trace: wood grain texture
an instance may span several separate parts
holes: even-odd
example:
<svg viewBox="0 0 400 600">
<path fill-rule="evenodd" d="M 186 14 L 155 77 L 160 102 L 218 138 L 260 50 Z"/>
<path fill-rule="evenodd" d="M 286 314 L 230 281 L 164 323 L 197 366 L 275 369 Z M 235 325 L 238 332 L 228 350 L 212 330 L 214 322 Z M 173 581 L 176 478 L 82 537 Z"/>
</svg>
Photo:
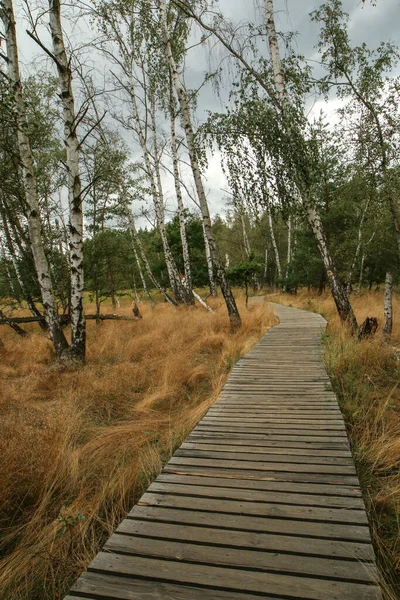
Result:
<svg viewBox="0 0 400 600">
<path fill-rule="evenodd" d="M 218 401 L 198 424 L 96 557 L 65 599 L 124 600 L 250 600 L 262 597 L 271 600 L 380 600 L 381 594 L 364 504 L 341 413 L 323 364 L 320 330 L 327 324 L 320 315 L 278 305 L 273 305 L 281 323 L 272 329 L 235 365 Z"/>
</svg>

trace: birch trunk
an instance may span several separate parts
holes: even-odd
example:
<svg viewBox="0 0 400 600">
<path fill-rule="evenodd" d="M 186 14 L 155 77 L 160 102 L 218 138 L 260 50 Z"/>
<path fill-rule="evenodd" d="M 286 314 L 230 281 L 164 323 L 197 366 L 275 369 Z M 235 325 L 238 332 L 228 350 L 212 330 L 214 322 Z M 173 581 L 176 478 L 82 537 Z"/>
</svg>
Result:
<svg viewBox="0 0 400 600">
<path fill-rule="evenodd" d="M 240 215 L 242 226 L 243 236 L 244 246 L 247 257 L 249 257 L 251 253 L 251 249 L 247 233 L 246 225 L 244 215 L 244 211 L 241 211 Z"/>
<path fill-rule="evenodd" d="M 393 288 L 393 277 L 391 273 L 387 271 L 385 280 L 384 303 L 384 308 L 385 324 L 382 333 L 382 342 L 387 343 L 389 342 L 391 337 L 393 324 L 392 292 Z"/>
<path fill-rule="evenodd" d="M 18 295 L 16 292 L 12 278 L 11 269 L 10 271 L 8 260 L 6 254 L 4 245 L 1 239 L 0 242 L 2 253 L 2 260 L 5 267 L 7 280 L 10 287 L 10 290 L 13 298 L 18 299 Z M 17 277 L 18 279 L 18 274 Z M 22 287 L 21 290 L 22 292 Z"/>
<path fill-rule="evenodd" d="M 58 320 L 57 306 L 52 283 L 49 265 L 44 249 L 42 235 L 40 215 L 33 161 L 30 144 L 27 132 L 28 127 L 20 77 L 16 30 L 12 0 L 3 0 L 0 10 L 0 16 L 4 23 L 7 49 L 8 73 L 12 88 L 17 130 L 18 147 L 22 170 L 22 176 L 27 209 L 27 216 L 30 241 L 36 271 L 41 294 L 45 318 L 57 357 L 62 359 L 67 355 L 69 347 Z"/>
<path fill-rule="evenodd" d="M 150 182 L 151 193 L 156 214 L 157 226 L 160 233 L 170 286 L 178 304 L 185 302 L 185 295 L 181 285 L 178 271 L 169 246 L 166 234 L 164 218 L 164 204 L 162 192 L 160 173 L 157 167 L 158 157 L 158 152 L 156 131 L 155 116 L 152 108 L 150 112 L 153 123 L 154 145 L 155 154 L 154 159 L 157 166 L 153 168 L 150 152 L 145 135 L 143 131 L 138 108 L 133 77 L 130 81 L 130 92 L 132 112 L 135 123 L 136 131 L 142 151 L 145 164 L 145 168 Z"/>
<path fill-rule="evenodd" d="M 160 156 L 159 152 L 157 131 L 155 97 L 153 92 L 150 100 L 151 108 L 151 117 L 153 130 L 154 166 L 158 191 L 158 211 L 156 206 L 156 214 L 158 212 L 160 220 L 158 225 L 162 241 L 163 249 L 172 290 L 178 304 L 189 303 L 193 303 L 193 298 L 189 299 L 187 296 L 187 288 L 183 284 L 168 242 L 165 224 L 164 197 L 161 179 L 160 166 Z"/>
<path fill-rule="evenodd" d="M 214 274 L 214 270 L 209 241 L 206 234 L 204 224 L 204 220 L 202 220 L 203 238 L 204 236 L 205 251 L 207 267 L 209 279 L 210 293 L 212 297 L 217 297 L 217 289 Z"/>
<path fill-rule="evenodd" d="M 268 209 L 268 218 L 270 234 L 273 249 L 275 257 L 276 265 L 279 279 L 282 279 L 283 274 L 282 269 L 280 258 L 279 251 L 276 241 L 273 225 L 272 216 L 270 211 Z"/>
<path fill-rule="evenodd" d="M 355 315 L 349 300 L 349 296 L 346 288 L 342 281 L 337 276 L 330 252 L 329 251 L 322 223 L 320 218 L 312 201 L 305 203 L 307 218 L 314 235 L 325 269 L 328 281 L 337 310 L 342 322 L 350 325 L 352 331 L 355 332 L 358 327 Z"/>
<path fill-rule="evenodd" d="M 264 278 L 264 283 L 268 282 L 267 281 L 268 260 L 268 248 L 266 248 L 265 251 L 264 271 L 264 275 L 263 280 Z"/>
<path fill-rule="evenodd" d="M 181 83 L 173 54 L 169 36 L 167 21 L 167 9 L 166 0 L 159 0 L 162 33 L 164 38 L 166 56 L 175 90 L 179 101 L 190 161 L 203 219 L 205 234 L 209 243 L 211 259 L 216 271 L 217 279 L 220 285 L 221 289 L 227 308 L 232 330 L 238 329 L 241 325 L 241 320 L 234 297 L 232 293 L 226 273 L 220 257 L 218 247 L 212 231 L 210 214 L 196 153 L 194 134 L 192 125 L 190 108 L 186 93 Z"/>
<path fill-rule="evenodd" d="M 289 270 L 292 258 L 292 221 L 291 216 L 289 216 L 287 226 L 288 224 L 288 237 L 287 258 L 286 271 L 285 275 L 287 279 L 289 275 Z"/>
<path fill-rule="evenodd" d="M 142 268 L 136 248 L 134 237 L 131 229 L 129 229 L 131 237 L 133 251 L 134 253 L 135 261 L 137 265 L 141 282 L 142 283 L 142 287 L 145 293 L 151 302 L 154 303 L 154 301 L 150 294 L 149 290 L 148 290 L 146 282 Z"/>
<path fill-rule="evenodd" d="M 160 293 L 164 297 L 167 302 L 176 307 L 176 302 L 165 292 L 157 281 L 153 274 L 142 244 L 140 238 L 137 233 L 134 221 L 132 214 L 128 212 L 129 229 L 130 229 L 133 240 L 139 250 L 139 252 L 146 270 L 148 276 L 150 280 L 154 286 Z"/>
<path fill-rule="evenodd" d="M 15 271 L 16 277 L 22 296 L 26 302 L 29 309 L 33 316 L 41 317 L 40 311 L 38 310 L 30 293 L 27 292 L 18 261 L 15 250 L 14 245 L 8 225 L 6 216 L 2 209 L 1 211 L 2 221 L 8 250 Z M 40 322 L 41 329 L 47 329 L 46 323 Z M 11 278 L 10 280 L 10 286 L 11 284 Z"/>
<path fill-rule="evenodd" d="M 362 245 L 362 240 L 363 226 L 366 214 L 371 199 L 368 199 L 365 205 L 361 218 L 358 233 L 358 239 L 356 249 L 352 263 L 349 273 L 347 283 L 347 289 L 349 295 L 351 291 L 353 274 L 356 266 L 361 249 Z"/>
<path fill-rule="evenodd" d="M 72 77 L 71 62 L 68 58 L 65 47 L 61 19 L 60 0 L 49 0 L 49 22 L 55 59 L 58 75 L 63 112 L 64 132 L 67 158 L 69 215 L 69 240 L 71 284 L 71 302 L 70 306 L 71 328 L 71 357 L 83 361 L 85 357 L 86 341 L 86 326 L 83 303 L 84 299 L 83 235 L 83 220 L 80 169 L 79 165 L 80 149 L 76 129 L 75 105 L 72 87 Z"/>
<path fill-rule="evenodd" d="M 355 332 L 358 326 L 349 298 L 346 287 L 337 272 L 332 259 L 327 242 L 321 219 L 317 212 L 315 204 L 307 189 L 300 191 L 303 206 L 305 210 L 308 222 L 314 234 L 326 272 L 328 281 L 341 321 L 349 324 L 352 331 Z M 280 54 L 274 19 L 274 9 L 273 0 L 264 0 L 265 16 L 268 41 L 274 79 L 275 88 L 283 111 L 287 111 L 291 106 L 291 102 L 286 90 L 284 75 Z"/>
<path fill-rule="evenodd" d="M 178 154 L 176 132 L 175 111 L 172 80 L 170 75 L 169 82 L 169 109 L 170 117 L 171 139 L 171 146 L 173 166 L 174 182 L 178 208 L 178 214 L 180 229 L 180 234 L 182 245 L 182 251 L 184 266 L 184 277 L 187 294 L 187 299 L 189 303 L 192 295 L 192 283 L 191 268 L 188 241 L 187 241 L 185 217 L 184 207 L 181 190 L 178 158 Z"/>
</svg>

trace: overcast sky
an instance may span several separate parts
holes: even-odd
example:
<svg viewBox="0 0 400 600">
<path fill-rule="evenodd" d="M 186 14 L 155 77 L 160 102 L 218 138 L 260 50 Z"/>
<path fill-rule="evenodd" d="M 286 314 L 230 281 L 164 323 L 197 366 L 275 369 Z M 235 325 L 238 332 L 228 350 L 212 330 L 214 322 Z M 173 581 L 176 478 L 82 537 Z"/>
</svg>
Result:
<svg viewBox="0 0 400 600">
<path fill-rule="evenodd" d="M 358 45 L 365 41 L 370 48 L 378 46 L 381 41 L 390 41 L 400 46 L 400 0 L 377 0 L 377 7 L 373 6 L 371 0 L 343 0 L 344 9 L 350 14 L 349 32 L 353 43 Z M 308 59 L 315 60 L 317 56 L 315 48 L 318 38 L 318 26 L 310 20 L 309 13 L 320 6 L 324 2 L 316 0 L 275 0 L 276 22 L 277 29 L 282 32 L 292 31 L 296 32 L 295 47 L 297 51 Z M 186 82 L 189 87 L 194 88 L 200 86 L 209 67 L 217 65 L 223 55 L 222 51 L 215 49 L 211 55 L 205 50 L 197 48 L 189 52 L 186 63 Z M 223 213 L 225 209 L 224 194 L 221 189 L 227 187 L 220 165 L 220 156 L 217 151 L 210 159 L 209 166 L 206 175 L 206 184 L 212 214 Z M 260 9 L 260 0 L 219 0 L 218 5 L 221 12 L 237 24 L 249 21 L 259 23 L 262 16 Z M 201 90 L 196 118 L 197 123 L 204 122 L 208 111 L 222 112 L 227 101 L 228 89 L 222 90 L 221 98 L 217 97 L 210 84 Z M 24 71 L 29 73 L 29 65 L 34 57 L 38 62 L 38 50 L 25 33 L 26 25 L 22 18 L 21 4 L 15 4 L 18 20 L 21 60 L 24 65 Z M 92 35 L 89 25 L 80 19 L 69 32 L 72 40 L 80 41 Z M 334 110 L 338 103 L 333 100 L 327 104 L 320 100 L 314 107 L 313 114 L 318 114 L 321 108 L 334 120 Z M 173 187 L 169 178 L 165 177 L 165 190 L 171 209 L 173 206 Z M 106 70 L 105 64 L 99 64 L 100 70 Z M 265 44 L 265 55 L 267 56 L 267 44 Z M 227 81 L 226 88 L 230 87 Z"/>
<path fill-rule="evenodd" d="M 353 44 L 358 45 L 364 42 L 371 48 L 377 47 L 383 41 L 390 41 L 400 46 L 400 0 L 378 0 L 375 8 L 369 0 L 364 3 L 359 0 L 343 0 L 344 10 L 350 15 L 349 32 Z M 297 51 L 308 59 L 314 60 L 318 58 L 315 46 L 318 40 L 318 25 L 311 21 L 309 14 L 324 2 L 316 0 L 275 0 L 276 22 L 277 30 L 283 32 L 292 31 L 296 32 L 295 47 Z M 218 151 L 210 160 L 207 176 L 210 203 L 213 212 L 223 213 L 225 209 L 224 195 L 220 189 L 228 187 L 220 166 L 220 156 Z M 262 15 L 259 2 L 252 0 L 219 0 L 219 9 L 237 23 L 249 21 L 258 22 Z M 188 83 L 194 87 L 203 77 L 209 63 L 209 56 L 201 55 L 196 48 L 189 56 L 187 62 L 188 71 L 186 77 Z M 220 101 L 210 86 L 201 91 L 198 114 L 199 123 L 204 120 L 208 110 L 222 112 L 224 102 L 224 93 Z M 318 115 L 322 109 L 332 121 L 336 120 L 335 109 L 341 104 L 335 98 L 327 103 L 323 100 L 316 101 L 310 116 Z M 217 63 L 220 57 L 216 56 L 213 62 Z M 266 43 L 265 55 L 268 56 Z M 396 74 L 400 73 L 399 68 Z"/>
</svg>

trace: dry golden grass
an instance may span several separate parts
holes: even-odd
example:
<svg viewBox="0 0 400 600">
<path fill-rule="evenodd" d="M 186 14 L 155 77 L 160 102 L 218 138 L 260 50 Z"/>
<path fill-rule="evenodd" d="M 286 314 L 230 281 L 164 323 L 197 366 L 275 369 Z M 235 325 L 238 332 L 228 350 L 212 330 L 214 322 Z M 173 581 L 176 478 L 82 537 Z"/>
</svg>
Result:
<svg viewBox="0 0 400 600">
<path fill-rule="evenodd" d="M 386 600 L 400 599 L 400 392 L 399 388 L 400 378 L 400 298 L 396 293 L 393 298 L 394 318 L 394 327 L 391 345 L 381 345 L 381 329 L 384 323 L 383 310 L 383 291 L 355 293 L 351 299 L 359 324 L 368 316 L 378 317 L 379 327 L 376 337 L 358 343 L 340 323 L 332 298 L 328 293 L 321 296 L 303 291 L 298 296 L 284 295 L 277 297 L 277 301 L 321 313 L 329 321 L 325 340 L 325 361 L 335 390 L 338 396 L 346 422 L 366 503 Z"/>
<path fill-rule="evenodd" d="M 31 338 L 23 339 L 3 326 L 0 334 L 4 343 L 0 358 L 0 525 L 3 534 L 0 540 L 0 597 L 9 600 L 42 600 L 59 598 L 88 563 L 100 546 L 189 431 L 216 398 L 232 366 L 261 336 L 275 319 L 271 310 L 261 303 L 244 308 L 243 299 L 238 298 L 244 325 L 235 335 L 229 335 L 229 324 L 221 298 L 212 302 L 219 309 L 211 315 L 201 308 L 173 308 L 162 303 L 153 309 L 146 305 L 140 305 L 144 320 L 136 322 L 105 322 L 100 326 L 88 321 L 87 364 L 79 369 L 55 368 L 50 344 L 35 325 L 30 326 Z M 118 310 L 122 314 L 131 314 L 127 306 Z"/>
</svg>

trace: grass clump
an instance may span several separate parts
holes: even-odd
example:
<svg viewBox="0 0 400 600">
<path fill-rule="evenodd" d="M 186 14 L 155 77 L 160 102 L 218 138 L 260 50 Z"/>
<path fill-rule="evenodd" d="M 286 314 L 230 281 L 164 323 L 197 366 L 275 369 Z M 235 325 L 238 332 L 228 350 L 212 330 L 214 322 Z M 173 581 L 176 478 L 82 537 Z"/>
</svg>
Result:
<svg viewBox="0 0 400 600">
<path fill-rule="evenodd" d="M 200 308 L 141 305 L 143 320 L 135 322 L 88 322 L 87 362 L 82 368 L 55 369 L 49 342 L 36 325 L 30 326 L 31 337 L 19 339 L 13 331 L 2 328 L 3 349 L 0 364 L 0 549 L 0 597 L 5 600 L 51 600 L 62 597 L 172 453 L 216 398 L 235 360 L 248 351 L 274 321 L 273 312 L 263 304 L 251 305 L 245 311 L 243 298 L 238 297 L 243 319 L 242 329 L 232 336 L 229 331 L 229 321 L 219 299 L 212 300 L 216 312 L 211 314 Z M 130 306 L 119 308 L 120 314 L 130 314 Z"/>
<path fill-rule="evenodd" d="M 297 297 L 282 295 L 278 299 L 286 304 L 319 312 L 328 320 L 327 332 L 323 335 L 326 367 L 344 416 L 365 501 L 383 589 L 386 600 L 400 599 L 400 396 L 400 362 L 399 357 L 400 323 L 395 320 L 391 345 L 382 345 L 380 329 L 374 338 L 359 342 L 340 324 L 330 295 L 317 296 L 302 291 Z M 351 299 L 358 321 L 362 322 L 367 316 L 376 316 L 383 326 L 383 292 L 375 291 L 352 295 Z M 400 315 L 400 300 L 396 293 L 394 300 L 394 314 Z"/>
</svg>

